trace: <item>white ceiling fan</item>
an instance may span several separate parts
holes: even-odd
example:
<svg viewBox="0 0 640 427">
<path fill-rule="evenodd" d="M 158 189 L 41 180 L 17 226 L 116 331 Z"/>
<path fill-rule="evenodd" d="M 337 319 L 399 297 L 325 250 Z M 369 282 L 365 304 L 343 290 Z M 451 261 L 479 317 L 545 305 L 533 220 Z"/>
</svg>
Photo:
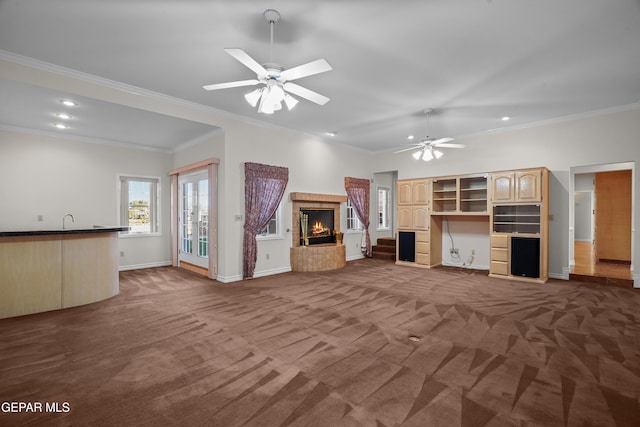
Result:
<svg viewBox="0 0 640 427">
<path fill-rule="evenodd" d="M 271 53 L 270 62 L 261 65 L 241 49 L 234 48 L 223 49 L 230 55 L 256 73 L 256 79 L 245 80 L 202 86 L 206 90 L 214 90 L 237 87 L 261 85 L 263 86 L 245 95 L 245 99 L 253 107 L 259 104 L 258 113 L 271 114 L 281 109 L 283 100 L 290 111 L 298 102 L 291 94 L 296 95 L 320 105 L 327 104 L 329 98 L 291 82 L 294 80 L 332 70 L 331 66 L 322 58 L 296 67 L 285 70 L 279 64 L 273 63 L 273 31 L 275 23 L 279 22 L 281 15 L 277 10 L 268 9 L 262 14 L 269 24 L 271 32 Z"/>
<path fill-rule="evenodd" d="M 462 144 L 453 144 L 449 143 L 455 139 L 451 137 L 445 137 L 437 139 L 429 137 L 429 116 L 433 110 L 429 108 L 424 110 L 427 118 L 427 136 L 423 138 L 418 142 L 410 144 L 410 147 L 394 152 L 394 154 L 413 150 L 417 150 L 412 155 L 417 161 L 421 158 L 425 161 L 429 161 L 435 159 L 440 159 L 444 153 L 436 148 L 463 148 L 466 146 Z"/>
</svg>

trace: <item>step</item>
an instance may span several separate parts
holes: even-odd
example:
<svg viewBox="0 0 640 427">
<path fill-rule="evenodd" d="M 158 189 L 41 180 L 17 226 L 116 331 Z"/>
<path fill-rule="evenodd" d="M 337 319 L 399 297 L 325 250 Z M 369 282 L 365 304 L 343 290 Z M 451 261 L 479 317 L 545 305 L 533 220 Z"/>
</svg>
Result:
<svg viewBox="0 0 640 427">
<path fill-rule="evenodd" d="M 372 254 L 372 258 L 378 259 L 382 259 L 391 261 L 395 261 L 395 251 L 394 253 L 380 252 L 373 252 Z"/>
<path fill-rule="evenodd" d="M 396 245 L 396 240 L 392 238 L 378 238 L 377 241 L 377 245 L 380 246 L 390 246 L 395 247 Z"/>
<path fill-rule="evenodd" d="M 394 253 L 395 255 L 396 250 L 395 246 L 377 245 L 372 246 L 372 252 L 390 253 Z"/>
</svg>

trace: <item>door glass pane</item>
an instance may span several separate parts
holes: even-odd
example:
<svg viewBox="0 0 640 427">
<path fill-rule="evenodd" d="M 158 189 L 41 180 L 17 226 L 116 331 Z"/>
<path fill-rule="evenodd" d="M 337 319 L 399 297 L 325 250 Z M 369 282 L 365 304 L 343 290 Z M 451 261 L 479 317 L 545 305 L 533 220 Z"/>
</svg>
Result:
<svg viewBox="0 0 640 427">
<path fill-rule="evenodd" d="M 192 243 L 193 227 L 193 183 L 189 182 L 183 184 L 182 190 L 183 204 L 183 209 L 181 215 L 182 239 L 182 251 L 189 254 L 193 253 Z"/>
<path fill-rule="evenodd" d="M 209 208 L 208 203 L 209 199 L 208 188 L 208 180 L 200 180 L 198 183 L 198 201 L 197 205 L 198 213 L 198 251 L 197 255 L 204 258 L 208 257 L 207 244 L 209 224 Z"/>
</svg>

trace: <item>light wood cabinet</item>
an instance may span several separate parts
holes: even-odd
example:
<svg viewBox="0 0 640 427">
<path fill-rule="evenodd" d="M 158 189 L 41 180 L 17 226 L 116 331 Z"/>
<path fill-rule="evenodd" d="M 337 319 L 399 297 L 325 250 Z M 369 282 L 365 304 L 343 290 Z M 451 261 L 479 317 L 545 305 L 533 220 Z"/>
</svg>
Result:
<svg viewBox="0 0 640 427">
<path fill-rule="evenodd" d="M 491 174 L 491 227 L 490 272 L 491 276 L 542 283 L 548 279 L 548 197 L 549 173 L 546 167 L 516 171 L 500 172 Z M 533 261 L 534 269 L 527 269 L 526 273 L 520 271 L 525 260 Z M 534 247 L 525 248 L 522 243 L 526 240 L 535 243 Z M 539 259 L 539 265 L 533 260 Z"/>
<path fill-rule="evenodd" d="M 422 180 L 412 181 L 411 185 L 412 195 L 412 205 L 429 205 L 430 197 L 429 199 L 430 189 L 430 181 L 425 179 Z"/>
<path fill-rule="evenodd" d="M 541 202 L 541 170 L 524 171 L 519 171 L 515 173 L 515 202 Z"/>
<path fill-rule="evenodd" d="M 483 217 L 489 220 L 488 232 L 490 237 L 489 253 L 490 257 L 489 276 L 542 283 L 548 279 L 548 196 L 549 172 L 545 167 L 528 169 L 408 180 L 398 181 L 397 225 L 399 230 L 412 232 L 412 242 L 411 254 L 416 256 L 410 261 L 398 261 L 399 264 L 430 268 L 443 263 L 442 251 L 443 225 L 445 221 L 457 216 Z M 527 277 L 522 277 L 518 267 L 522 259 L 531 259 L 526 252 L 512 250 L 512 239 L 514 248 L 521 247 L 522 240 L 539 240 L 539 274 L 527 272 Z"/>
<path fill-rule="evenodd" d="M 428 208 L 425 206 L 412 206 L 412 228 L 416 230 L 428 230 L 429 226 L 430 214 Z"/>
<path fill-rule="evenodd" d="M 493 173 L 491 176 L 491 199 L 492 203 L 529 203 L 542 201 L 542 169 L 533 169 L 531 170 L 516 171 Z"/>
<path fill-rule="evenodd" d="M 509 235 L 505 234 L 493 234 L 490 238 L 490 273 L 496 275 L 507 276 L 509 273 Z"/>
<path fill-rule="evenodd" d="M 408 230 L 412 228 L 413 220 L 413 211 L 411 206 L 398 206 L 397 211 L 397 225 L 398 229 L 404 230 Z"/>
<path fill-rule="evenodd" d="M 412 205 L 412 186 L 411 181 L 398 181 L 397 186 L 397 203 L 399 206 L 408 205 Z"/>
</svg>

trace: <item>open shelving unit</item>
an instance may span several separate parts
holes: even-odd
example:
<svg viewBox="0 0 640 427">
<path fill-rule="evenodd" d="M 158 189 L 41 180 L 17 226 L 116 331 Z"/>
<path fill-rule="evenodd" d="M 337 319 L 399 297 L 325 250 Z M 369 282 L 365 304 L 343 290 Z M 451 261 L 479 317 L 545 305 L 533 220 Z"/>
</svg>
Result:
<svg viewBox="0 0 640 427">
<path fill-rule="evenodd" d="M 457 180 L 455 177 L 450 179 L 442 179 L 434 180 L 432 185 L 433 191 L 432 202 L 433 208 L 433 212 L 456 212 L 458 208 L 457 204 L 458 198 L 457 190 L 458 186 Z"/>
<path fill-rule="evenodd" d="M 487 177 L 486 176 L 466 177 L 460 178 L 460 211 L 463 212 L 488 213 Z"/>
</svg>

